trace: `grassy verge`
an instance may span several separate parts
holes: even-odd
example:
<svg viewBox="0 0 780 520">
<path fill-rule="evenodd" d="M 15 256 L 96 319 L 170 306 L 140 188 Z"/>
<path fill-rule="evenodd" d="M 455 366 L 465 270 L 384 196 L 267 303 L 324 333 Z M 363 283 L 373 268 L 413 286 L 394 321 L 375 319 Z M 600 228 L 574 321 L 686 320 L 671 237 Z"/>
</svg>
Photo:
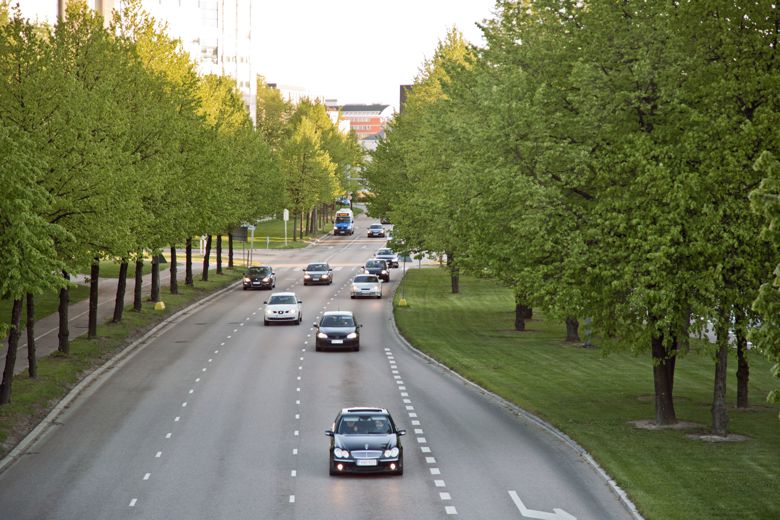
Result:
<svg viewBox="0 0 780 520">
<path fill-rule="evenodd" d="M 633 428 L 628 421 L 654 418 L 652 370 L 649 355 L 640 358 L 627 353 L 612 353 L 606 357 L 598 348 L 586 349 L 564 343 L 565 328 L 536 314 L 525 334 L 513 331 L 513 300 L 511 291 L 490 281 L 461 276 L 461 295 L 450 294 L 448 273 L 437 269 L 408 271 L 403 287 L 409 308 L 395 307 L 395 317 L 402 333 L 411 343 L 469 379 L 549 421 L 585 447 L 630 496 L 648 519 L 780 518 L 780 503 L 777 499 L 777 484 L 780 480 L 780 423 L 777 418 L 779 406 L 766 404 L 765 397 L 773 385 L 768 362 L 759 355 L 751 355 L 750 395 L 753 406 L 749 411 L 730 410 L 730 431 L 749 437 L 746 442 L 708 443 L 686 437 L 691 431 L 650 431 Z M 675 383 L 675 402 L 678 419 L 704 424 L 698 433 L 704 433 L 709 422 L 714 363 L 708 350 L 694 351 L 678 362 Z M 730 361 L 728 403 L 735 403 L 735 361 Z"/>
<path fill-rule="evenodd" d="M 57 312 L 59 304 L 59 291 L 51 291 L 35 296 L 34 300 L 35 304 L 35 313 L 36 318 L 44 317 Z M 69 300 L 71 304 L 89 298 L 89 287 L 84 285 L 73 285 L 69 292 Z M 10 300 L 0 300 L 0 322 L 10 323 L 12 306 L 13 302 Z M 26 301 L 23 303 L 21 321 L 22 328 L 26 325 Z"/>
<path fill-rule="evenodd" d="M 165 311 L 154 311 L 152 302 L 145 302 L 141 312 L 126 311 L 122 322 L 118 324 L 107 323 L 98 327 L 98 338 L 90 341 L 84 337 L 71 341 L 71 354 L 66 357 L 56 353 L 39 360 L 39 377 L 34 380 L 29 379 L 25 372 L 15 376 L 12 391 L 12 403 L 0 407 L 0 457 L 6 455 L 79 381 L 148 330 L 183 307 L 216 291 L 239 279 L 241 275 L 239 270 L 230 271 L 226 270 L 222 276 L 211 272 L 207 283 L 197 280 L 194 288 L 180 285 L 180 295 L 171 295 L 166 286 L 162 290 L 162 298 L 166 305 Z"/>
</svg>

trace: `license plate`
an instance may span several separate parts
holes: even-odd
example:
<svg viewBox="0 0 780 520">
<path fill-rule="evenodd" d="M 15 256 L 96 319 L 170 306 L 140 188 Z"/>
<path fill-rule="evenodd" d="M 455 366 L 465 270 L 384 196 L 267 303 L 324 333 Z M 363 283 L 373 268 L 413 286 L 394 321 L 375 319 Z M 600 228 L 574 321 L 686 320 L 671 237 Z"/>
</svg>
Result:
<svg viewBox="0 0 780 520">
<path fill-rule="evenodd" d="M 372 289 L 368 288 L 362 288 L 361 291 L 369 291 Z"/>
<path fill-rule="evenodd" d="M 377 460 L 375 459 L 359 459 L 357 460 L 356 461 L 356 465 L 359 466 L 377 466 Z"/>
<path fill-rule="evenodd" d="M 343 344 L 343 340 L 335 340 L 335 339 L 331 341 L 333 345 L 334 344 Z"/>
</svg>

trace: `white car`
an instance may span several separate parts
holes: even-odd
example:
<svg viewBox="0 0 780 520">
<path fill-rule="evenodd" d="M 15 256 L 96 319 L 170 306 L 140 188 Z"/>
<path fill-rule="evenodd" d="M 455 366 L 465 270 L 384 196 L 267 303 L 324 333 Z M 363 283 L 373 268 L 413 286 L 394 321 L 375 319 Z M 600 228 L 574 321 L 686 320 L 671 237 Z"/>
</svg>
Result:
<svg viewBox="0 0 780 520">
<path fill-rule="evenodd" d="M 385 260 L 390 268 L 395 268 L 399 267 L 399 258 L 397 254 L 390 248 L 380 248 L 375 255 L 375 258 Z"/>
<path fill-rule="evenodd" d="M 382 298 L 382 282 L 378 276 L 369 274 L 359 274 L 353 279 L 350 292 L 351 298 L 354 299 L 358 297 L 371 297 Z"/>
<path fill-rule="evenodd" d="M 265 306 L 264 313 L 264 325 L 267 326 L 274 322 L 291 322 L 299 325 L 302 320 L 302 301 L 298 299 L 294 292 L 280 292 L 278 293 L 273 293 L 267 301 L 264 301 Z"/>
</svg>

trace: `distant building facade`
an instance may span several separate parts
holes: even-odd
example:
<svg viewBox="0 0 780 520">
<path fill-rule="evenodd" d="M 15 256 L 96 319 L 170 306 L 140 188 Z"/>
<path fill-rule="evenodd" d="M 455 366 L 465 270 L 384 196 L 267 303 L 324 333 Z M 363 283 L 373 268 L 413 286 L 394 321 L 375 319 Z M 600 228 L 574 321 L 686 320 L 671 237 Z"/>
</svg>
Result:
<svg viewBox="0 0 780 520">
<path fill-rule="evenodd" d="M 340 111 L 343 120 L 349 121 L 350 127 L 361 141 L 372 136 L 379 134 L 384 131 L 386 125 L 395 112 L 391 105 L 379 104 L 346 104 L 332 106 L 331 108 Z"/>
<path fill-rule="evenodd" d="M 252 0 L 142 0 L 142 7 L 158 21 L 167 25 L 168 36 L 181 40 L 183 48 L 197 65 L 199 74 L 212 74 L 230 77 L 234 79 L 253 122 L 256 120 L 256 77 L 252 69 Z M 55 24 L 58 16 L 65 12 L 69 0 L 51 0 L 48 4 L 33 8 L 32 3 L 25 7 L 25 2 L 21 2 L 21 11 L 24 16 L 41 23 Z M 121 9 L 123 0 L 87 0 L 87 5 L 109 20 L 113 9 Z"/>
</svg>

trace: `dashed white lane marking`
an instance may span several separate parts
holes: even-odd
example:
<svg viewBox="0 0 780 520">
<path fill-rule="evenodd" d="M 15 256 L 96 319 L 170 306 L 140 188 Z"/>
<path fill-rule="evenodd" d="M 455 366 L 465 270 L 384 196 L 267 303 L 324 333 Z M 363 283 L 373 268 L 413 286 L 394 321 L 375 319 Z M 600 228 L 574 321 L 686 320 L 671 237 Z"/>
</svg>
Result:
<svg viewBox="0 0 780 520">
<path fill-rule="evenodd" d="M 291 473 L 291 477 L 293 477 L 293 478 L 297 476 L 297 474 L 296 470 L 292 470 Z"/>
<path fill-rule="evenodd" d="M 426 463 L 431 464 L 435 464 L 436 462 L 436 461 L 435 457 L 425 457 L 426 461 Z"/>
<path fill-rule="evenodd" d="M 143 478 L 143 480 L 149 480 L 149 479 L 151 475 L 150 473 L 146 473 Z"/>
<path fill-rule="evenodd" d="M 229 335 L 228 334 L 227 339 L 231 339 L 232 337 L 233 336 Z"/>
<path fill-rule="evenodd" d="M 299 380 L 301 380 L 301 376 L 297 376 L 297 380 L 301 381 Z"/>
<path fill-rule="evenodd" d="M 419 444 L 427 444 L 427 439 L 424 437 L 417 437 L 416 439 Z"/>
<path fill-rule="evenodd" d="M 424 433 L 423 429 L 417 428 L 415 428 L 414 431 L 416 435 L 420 435 Z"/>
<path fill-rule="evenodd" d="M 135 506 L 137 502 L 137 498 L 132 498 L 129 504 L 129 507 L 133 507 Z"/>
<path fill-rule="evenodd" d="M 451 496 L 450 493 L 446 492 L 440 492 L 439 495 L 441 500 L 451 500 Z"/>
<path fill-rule="evenodd" d="M 222 342 L 221 341 L 220 346 L 224 346 L 225 344 L 226 343 Z"/>
<path fill-rule="evenodd" d="M 218 348 L 217 350 L 214 351 L 214 354 L 218 354 L 219 352 Z"/>
<path fill-rule="evenodd" d="M 440 475 L 441 473 L 439 468 L 430 468 L 430 473 L 433 475 Z"/>
<path fill-rule="evenodd" d="M 404 391 L 402 390 L 406 390 L 406 387 L 404 386 L 399 386 L 399 388 L 397 389 Z"/>
<path fill-rule="evenodd" d="M 200 382 L 200 378 L 196 378 L 195 380 L 196 384 L 198 382 Z"/>
<path fill-rule="evenodd" d="M 445 506 L 445 510 L 446 514 L 451 515 L 457 515 L 457 511 L 455 507 L 453 506 Z"/>
<path fill-rule="evenodd" d="M 295 495 L 290 495 L 289 500 L 290 503 L 294 503 L 295 501 Z"/>
<path fill-rule="evenodd" d="M 160 451 L 158 451 L 155 456 L 155 458 L 161 458 L 162 452 Z"/>
<path fill-rule="evenodd" d="M 233 333 L 236 333 L 238 330 L 239 329 L 235 329 L 234 328 Z"/>
<path fill-rule="evenodd" d="M 300 392 L 301 391 L 300 387 L 297 387 L 296 390 L 296 392 Z"/>
<path fill-rule="evenodd" d="M 299 449 L 295 448 L 292 451 L 293 456 L 298 454 L 298 450 Z"/>
<path fill-rule="evenodd" d="M 444 480 L 434 480 L 434 483 L 436 487 L 446 487 L 446 484 Z"/>
<path fill-rule="evenodd" d="M 165 437 L 166 439 L 170 439 L 172 437 L 172 433 L 168 432 L 170 433 L 167 433 Z"/>
<path fill-rule="evenodd" d="M 193 394 L 194 393 L 194 389 L 190 389 L 188 392 L 189 394 Z"/>
<path fill-rule="evenodd" d="M 176 417 L 175 417 L 174 421 L 177 422 L 181 421 L 180 420 L 180 417 L 178 416 Z"/>
<path fill-rule="evenodd" d="M 295 419 L 298 420 L 300 419 L 300 414 L 295 414 Z"/>
<path fill-rule="evenodd" d="M 187 406 L 187 402 L 183 402 L 182 405 L 182 407 L 186 407 Z"/>
<path fill-rule="evenodd" d="M 295 437 L 299 436 L 299 431 L 297 430 L 294 431 L 294 436 L 297 436 Z"/>
<path fill-rule="evenodd" d="M 408 397 L 409 394 L 406 392 L 401 392 L 401 396 L 404 397 Z"/>
<path fill-rule="evenodd" d="M 300 405 L 301 401 L 300 400 L 296 400 L 296 405 Z"/>
<path fill-rule="evenodd" d="M 412 420 L 411 423 L 413 426 L 418 426 L 420 425 L 420 421 L 418 420 Z"/>
<path fill-rule="evenodd" d="M 415 418 L 417 417 L 417 413 L 415 412 L 411 412 L 408 414 L 410 418 Z"/>
<path fill-rule="evenodd" d="M 210 364 L 213 360 L 213 358 L 209 358 L 208 361 Z"/>
<path fill-rule="evenodd" d="M 407 398 L 406 398 L 402 400 L 405 404 L 411 404 L 411 400 Z"/>
<path fill-rule="evenodd" d="M 404 385 L 404 382 L 401 380 L 396 380 L 396 383 L 399 385 Z"/>
<path fill-rule="evenodd" d="M 202 372 L 206 372 L 207 370 L 207 369 L 205 366 L 203 369 L 202 367 Z"/>
<path fill-rule="evenodd" d="M 431 453 L 431 448 L 426 446 L 423 446 L 420 448 L 422 453 Z"/>
</svg>

